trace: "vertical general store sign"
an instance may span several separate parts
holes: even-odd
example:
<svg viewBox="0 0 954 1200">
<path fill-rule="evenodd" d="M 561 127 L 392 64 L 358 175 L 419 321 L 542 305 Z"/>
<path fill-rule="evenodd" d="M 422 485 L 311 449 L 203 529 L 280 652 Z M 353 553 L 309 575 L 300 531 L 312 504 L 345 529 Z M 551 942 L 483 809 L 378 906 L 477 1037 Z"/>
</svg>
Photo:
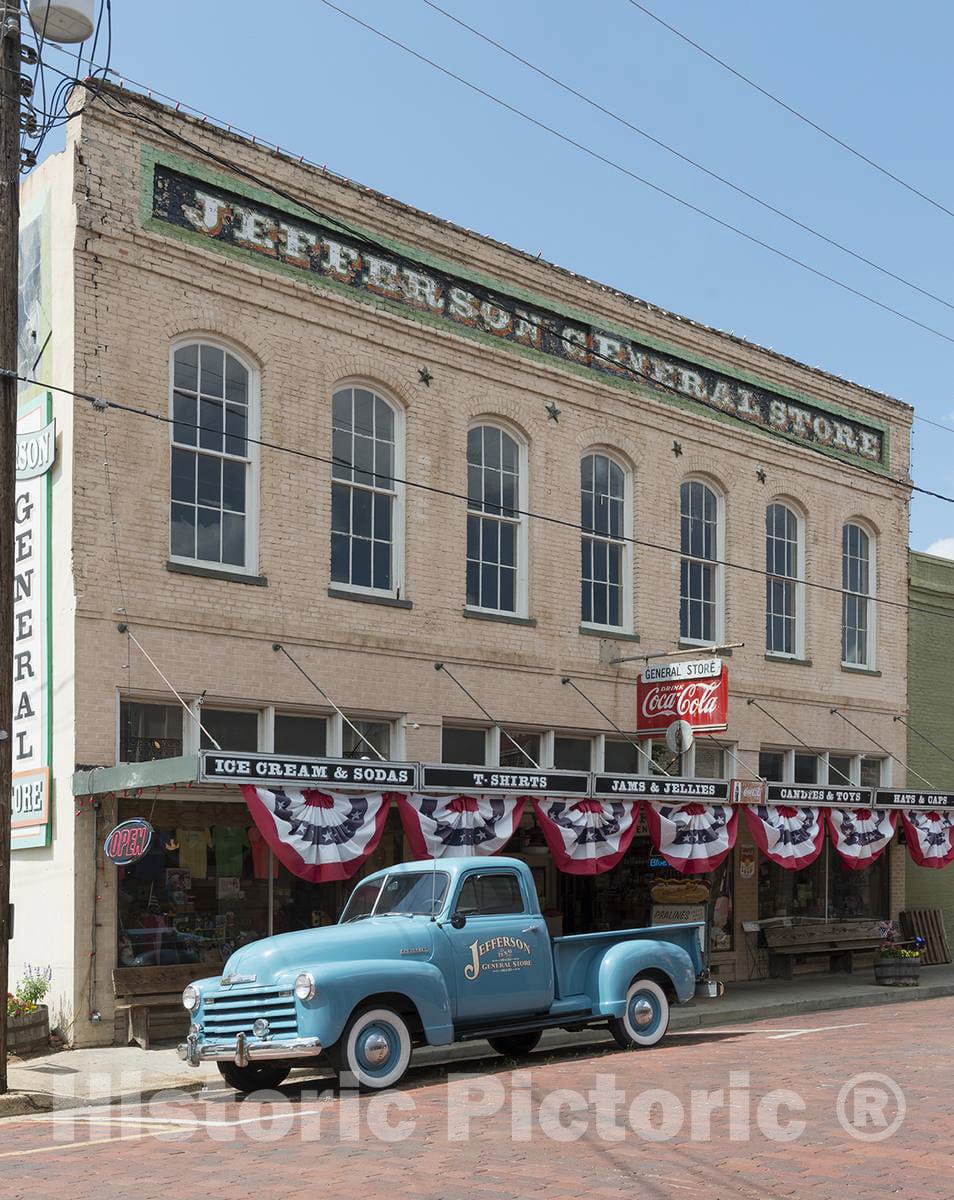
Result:
<svg viewBox="0 0 954 1200">
<path fill-rule="evenodd" d="M 14 542 L 14 646 L 12 755 L 12 848 L 16 850 L 49 845 L 51 829 L 52 685 L 51 674 L 51 469 L 55 456 L 55 426 L 50 395 L 36 397 L 21 408 L 17 424 L 16 488 Z"/>
</svg>

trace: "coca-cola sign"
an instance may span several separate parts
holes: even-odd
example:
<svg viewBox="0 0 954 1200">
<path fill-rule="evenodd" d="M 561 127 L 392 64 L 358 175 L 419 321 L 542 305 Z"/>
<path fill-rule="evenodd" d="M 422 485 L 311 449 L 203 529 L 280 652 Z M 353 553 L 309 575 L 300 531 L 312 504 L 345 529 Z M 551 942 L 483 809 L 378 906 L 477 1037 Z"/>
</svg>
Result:
<svg viewBox="0 0 954 1200">
<path fill-rule="evenodd" d="M 673 722 L 683 720 L 700 732 L 725 730 L 727 726 L 728 702 L 728 680 L 726 666 L 717 660 L 704 660 L 697 663 L 680 663 L 677 670 L 663 676 L 659 667 L 649 668 L 640 675 L 637 682 L 637 730 L 640 735 L 664 733 Z"/>
</svg>

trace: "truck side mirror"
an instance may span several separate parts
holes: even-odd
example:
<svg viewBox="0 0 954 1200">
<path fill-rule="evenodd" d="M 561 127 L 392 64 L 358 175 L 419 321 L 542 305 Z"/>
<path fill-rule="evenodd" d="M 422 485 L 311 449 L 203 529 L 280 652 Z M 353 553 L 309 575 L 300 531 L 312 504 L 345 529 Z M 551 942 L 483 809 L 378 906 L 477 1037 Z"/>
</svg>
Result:
<svg viewBox="0 0 954 1200">
<path fill-rule="evenodd" d="M 466 917 L 461 912 L 454 912 L 451 917 L 450 923 L 454 929 L 462 929 L 466 924 Z"/>
</svg>

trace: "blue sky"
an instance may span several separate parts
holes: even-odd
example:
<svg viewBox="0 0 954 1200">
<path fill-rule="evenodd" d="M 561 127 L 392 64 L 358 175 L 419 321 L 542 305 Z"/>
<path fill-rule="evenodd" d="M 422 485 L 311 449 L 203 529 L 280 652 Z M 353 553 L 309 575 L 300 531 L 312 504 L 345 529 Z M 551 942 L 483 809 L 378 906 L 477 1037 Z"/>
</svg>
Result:
<svg viewBox="0 0 954 1200">
<path fill-rule="evenodd" d="M 915 422 L 912 474 L 919 485 L 954 496 L 954 344 L 881 311 L 695 215 L 468 91 L 313 0 L 212 2 L 114 0 L 114 69 L 400 199 L 676 311 L 908 401 L 920 415 L 952 425 L 950 434 Z M 439 0 L 442 6 L 694 159 L 954 305 L 954 219 L 893 183 L 764 99 L 623 0 L 481 0 Z M 950 143 L 954 7 L 944 0 L 901 5 L 889 0 L 804 0 L 789 6 L 749 0 L 644 0 L 663 18 L 898 175 L 954 210 L 954 163 Z M 342 6 L 568 135 L 820 269 L 954 338 L 954 310 L 897 284 L 756 206 L 519 66 L 417 0 L 335 0 Z M 916 495 L 912 504 L 912 546 L 954 555 L 954 506 Z"/>
</svg>

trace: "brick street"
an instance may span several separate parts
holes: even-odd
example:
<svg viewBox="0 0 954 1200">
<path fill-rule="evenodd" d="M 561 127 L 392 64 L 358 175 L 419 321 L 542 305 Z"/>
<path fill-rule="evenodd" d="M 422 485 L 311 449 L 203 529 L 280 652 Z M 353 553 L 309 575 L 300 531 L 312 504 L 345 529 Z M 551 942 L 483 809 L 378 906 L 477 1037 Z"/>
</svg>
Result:
<svg viewBox="0 0 954 1200">
<path fill-rule="evenodd" d="M 671 1036 L 654 1051 L 625 1053 L 600 1049 L 535 1054 L 517 1063 L 490 1056 L 449 1077 L 432 1067 L 413 1070 L 403 1091 L 344 1100 L 330 1089 L 330 1082 L 297 1075 L 269 1100 L 239 1099 L 224 1089 L 131 1105 L 0 1121 L 0 1194 L 7 1200 L 64 1196 L 77 1200 L 103 1196 L 107 1177 L 111 1197 L 143 1199 L 226 1195 L 291 1198 L 358 1194 L 365 1200 L 401 1195 L 428 1200 L 510 1197 L 708 1197 L 765 1200 L 768 1196 L 949 1198 L 954 1192 L 954 1156 L 949 1145 L 954 1099 L 946 1080 L 954 999 L 820 1013 Z M 842 1086 L 863 1072 L 888 1076 L 903 1091 L 904 1117 L 895 1134 L 863 1142 L 840 1125 L 836 1109 Z M 847 1121 L 863 1134 L 884 1134 L 901 1114 L 876 1080 L 874 1105 L 850 1095 L 843 1106 Z M 703 1097 L 720 1089 L 732 1097 L 731 1114 L 719 1097 Z M 623 1096 L 601 1102 L 615 1086 Z"/>
</svg>

